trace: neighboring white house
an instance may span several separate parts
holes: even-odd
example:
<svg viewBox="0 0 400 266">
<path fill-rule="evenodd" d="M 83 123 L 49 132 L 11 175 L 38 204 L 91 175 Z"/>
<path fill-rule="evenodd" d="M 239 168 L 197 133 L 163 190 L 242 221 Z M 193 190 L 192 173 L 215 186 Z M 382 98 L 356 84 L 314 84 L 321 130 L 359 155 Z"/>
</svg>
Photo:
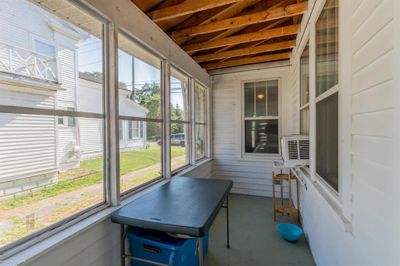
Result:
<svg viewBox="0 0 400 266">
<path fill-rule="evenodd" d="M 83 42 L 90 37 L 88 34 L 37 7 L 25 0 L 1 0 L 0 5 L 0 81 L 0 105 L 102 113 L 102 86 L 99 81 L 84 75 L 79 78 L 79 68 L 78 43 Z M 0 113 L 0 198 L 57 182 L 58 172 L 79 167 L 81 159 L 101 155 L 103 148 L 103 122 L 97 119 L 28 115 L 24 114 Z M 123 121 L 121 125 L 121 151 L 146 147 L 144 123 Z M 129 99 L 130 90 L 120 89 L 120 114 L 146 117 L 147 110 Z"/>
</svg>

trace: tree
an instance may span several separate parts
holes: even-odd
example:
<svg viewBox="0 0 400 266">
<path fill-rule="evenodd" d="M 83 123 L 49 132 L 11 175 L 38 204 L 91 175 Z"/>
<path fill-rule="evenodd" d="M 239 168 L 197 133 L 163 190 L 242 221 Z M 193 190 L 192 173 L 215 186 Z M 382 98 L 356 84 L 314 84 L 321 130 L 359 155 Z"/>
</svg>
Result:
<svg viewBox="0 0 400 266">
<path fill-rule="evenodd" d="M 149 110 L 147 114 L 147 118 L 161 118 L 161 93 L 160 89 L 159 84 L 154 82 L 150 83 L 145 83 L 141 89 L 135 89 L 132 93 L 130 97 L 139 104 Z M 161 124 L 157 122 L 147 122 L 147 135 L 148 139 L 155 141 L 161 139 Z"/>
</svg>

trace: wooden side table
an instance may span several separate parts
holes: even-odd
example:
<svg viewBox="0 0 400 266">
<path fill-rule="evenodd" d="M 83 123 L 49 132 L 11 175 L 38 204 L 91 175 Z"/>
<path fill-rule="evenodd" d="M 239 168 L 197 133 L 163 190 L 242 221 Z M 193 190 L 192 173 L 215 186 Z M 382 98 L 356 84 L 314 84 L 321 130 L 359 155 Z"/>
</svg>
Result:
<svg viewBox="0 0 400 266">
<path fill-rule="evenodd" d="M 289 174 L 285 174 L 281 172 L 280 174 L 276 174 L 272 171 L 272 179 L 273 201 L 273 217 L 276 222 L 276 214 L 278 213 L 283 216 L 288 215 L 291 223 L 295 215 L 297 216 L 297 222 L 300 223 L 299 192 L 299 186 L 297 178 L 290 173 Z M 291 180 L 295 180 L 296 188 L 296 204 L 297 208 L 293 205 L 292 198 L 292 191 L 291 187 L 292 183 Z M 279 185 L 280 195 L 279 199 L 279 203 L 277 206 L 276 190 L 275 192 L 276 185 Z M 288 198 L 285 203 L 284 196 L 284 183 L 287 183 L 287 188 Z"/>
</svg>

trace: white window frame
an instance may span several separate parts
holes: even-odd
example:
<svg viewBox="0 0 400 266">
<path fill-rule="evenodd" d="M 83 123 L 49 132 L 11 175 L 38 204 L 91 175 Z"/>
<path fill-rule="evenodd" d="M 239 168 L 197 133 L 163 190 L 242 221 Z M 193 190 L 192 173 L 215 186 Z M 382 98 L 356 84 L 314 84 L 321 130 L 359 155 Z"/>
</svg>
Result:
<svg viewBox="0 0 400 266">
<path fill-rule="evenodd" d="M 61 70 L 62 72 L 60 65 L 59 52 L 60 48 L 58 44 L 53 40 L 48 40 L 33 34 L 30 35 L 31 43 L 31 50 L 36 53 L 40 54 L 42 53 L 38 53 L 36 49 L 36 41 L 38 41 L 49 45 L 54 47 L 55 49 L 55 55 L 57 70 L 57 83 L 60 84 L 62 83 L 62 79 Z"/>
<path fill-rule="evenodd" d="M 299 50 L 298 64 L 299 74 L 298 72 L 299 82 L 299 133 L 301 129 L 301 112 L 306 109 L 308 109 L 309 113 L 309 132 L 310 130 L 311 116 L 310 112 L 310 108 L 311 82 L 311 72 L 310 65 L 311 67 L 310 56 L 311 52 L 310 47 L 310 37 L 308 34 L 303 44 Z M 307 46 L 308 44 L 309 52 L 309 78 L 308 76 L 309 82 L 309 87 L 308 100 L 305 104 L 301 105 L 301 96 L 302 98 L 301 91 L 301 78 L 302 80 L 301 73 L 302 75 L 301 68 L 301 58 L 303 53 Z"/>
<path fill-rule="evenodd" d="M 205 159 L 209 158 L 209 151 L 208 153 L 209 145 L 209 129 L 208 131 L 209 125 L 209 100 L 208 102 L 209 96 L 209 91 L 207 87 L 197 81 L 194 82 L 193 91 L 193 99 L 192 104 L 193 108 L 193 125 L 192 129 L 193 135 L 192 137 L 194 141 L 193 148 L 193 154 L 195 162 L 201 161 Z M 196 119 L 196 114 L 195 91 L 197 86 L 204 90 L 204 121 L 202 122 L 197 122 Z M 205 127 L 204 138 L 204 155 L 200 158 L 196 158 L 196 125 L 202 125 Z"/>
<path fill-rule="evenodd" d="M 193 109 L 194 80 L 192 76 L 177 65 L 171 63 L 169 73 L 169 83 L 170 87 L 169 91 L 168 104 L 169 111 L 171 110 L 171 86 L 170 81 L 172 77 L 179 80 L 179 77 L 174 77 L 172 73 L 174 72 L 178 75 L 182 75 L 187 81 L 187 93 L 186 97 L 187 99 L 187 103 L 186 120 L 179 120 L 179 121 L 171 119 L 171 113 L 169 112 L 169 118 L 170 123 L 169 127 L 169 136 L 172 136 L 171 127 L 172 124 L 181 124 L 186 125 L 188 129 L 187 136 L 185 134 L 185 141 L 187 144 L 188 149 L 187 153 L 189 158 L 187 163 L 175 169 L 172 169 L 171 143 L 169 140 L 169 145 L 168 149 L 170 161 L 169 162 L 170 168 L 170 172 L 171 176 L 177 175 L 182 171 L 195 164 L 193 154 L 194 147 L 193 140 L 193 128 L 194 120 L 193 122 L 194 114 Z"/>
<path fill-rule="evenodd" d="M 73 117 L 85 117 L 99 119 L 104 119 L 105 128 L 103 133 L 104 141 L 104 194 L 105 200 L 104 204 L 92 206 L 78 214 L 73 215 L 38 232 L 27 236 L 15 241 L 8 246 L 5 252 L 0 255 L 0 260 L 4 260 L 13 256 L 18 253 L 33 248 L 35 253 L 39 249 L 43 249 L 42 241 L 47 243 L 52 236 L 59 240 L 66 239 L 98 222 L 99 217 L 105 217 L 111 213 L 117 206 L 121 205 L 121 201 L 127 202 L 137 195 L 141 191 L 151 186 L 158 184 L 171 176 L 171 172 L 169 168 L 164 165 L 170 163 L 170 158 L 166 153 L 170 151 L 169 138 L 169 134 L 165 128 L 170 126 L 168 107 L 170 104 L 168 92 L 170 88 L 169 79 L 169 69 L 173 64 L 168 61 L 165 57 L 158 55 L 161 62 L 161 89 L 163 109 L 161 119 L 162 126 L 163 152 L 162 169 L 164 174 L 162 178 L 137 188 L 124 194 L 120 194 L 119 181 L 119 147 L 118 143 L 119 135 L 118 129 L 119 129 L 118 95 L 115 89 L 118 83 L 117 68 L 118 57 L 115 52 L 118 48 L 115 41 L 118 37 L 118 31 L 125 31 L 122 29 L 117 29 L 113 23 L 88 5 L 84 5 L 77 1 L 73 1 L 74 3 L 104 24 L 104 35 L 102 39 L 103 44 L 104 76 L 104 89 L 103 93 L 104 105 L 104 115 L 92 114 L 85 112 L 74 111 Z M 37 109 L 37 113 L 41 115 L 53 115 L 58 118 L 59 117 L 71 116 L 72 111 L 60 110 L 49 110 Z M 207 118 L 209 122 L 211 115 L 210 108 L 210 92 L 209 87 L 202 84 L 207 92 Z M 192 96 L 191 90 L 195 78 L 187 72 L 183 72 L 189 77 L 189 98 L 191 102 Z M 210 160 L 210 134 L 211 126 L 208 124 L 207 129 L 208 156 Z M 192 104 L 189 101 L 189 117 L 193 117 Z M 144 47 L 148 50 L 157 54 L 152 48 Z M 14 107 L 17 109 L 25 110 L 25 107 Z M 58 72 L 59 84 L 61 76 Z M 205 163 L 203 159 L 199 165 Z M 181 168 L 176 170 L 182 171 L 185 169 Z M 177 66 L 173 66 L 177 69 L 181 71 Z M 192 130 L 191 125 L 188 130 Z M 127 138 L 123 134 L 123 139 Z M 76 231 L 76 227 L 81 228 Z M 30 113 L 35 111 L 28 110 Z M 145 136 L 147 132 L 143 132 Z"/>
<path fill-rule="evenodd" d="M 131 140 L 136 140 L 141 138 L 140 135 L 140 122 L 142 121 L 135 121 L 129 120 L 128 123 L 128 139 Z M 136 123 L 136 127 L 134 126 Z"/>
<path fill-rule="evenodd" d="M 341 77 L 342 45 L 340 45 L 340 37 L 342 33 L 342 26 L 340 13 L 341 9 L 341 1 L 339 0 L 338 33 L 338 83 L 334 86 L 318 96 L 316 96 L 316 24 L 321 14 L 327 0 L 324 0 L 316 3 L 315 9 L 317 14 L 310 21 L 311 25 L 310 30 L 309 42 L 310 58 L 310 96 L 309 100 L 310 116 L 310 171 L 313 181 L 318 183 L 325 193 L 334 201 L 336 205 L 342 208 L 341 198 L 342 192 L 341 157 L 341 147 L 340 142 L 342 134 L 341 133 L 342 128 L 341 123 Z M 317 103 L 334 94 L 334 93 L 338 93 L 338 165 L 338 192 L 334 189 L 317 173 L 316 168 L 316 107 Z"/>
<path fill-rule="evenodd" d="M 241 143 L 241 150 L 242 158 L 247 159 L 275 159 L 281 156 L 281 149 L 279 140 L 281 137 L 281 126 L 282 128 L 281 121 L 282 121 L 281 116 L 281 95 L 282 81 L 281 77 L 274 77 L 270 78 L 246 80 L 241 82 L 241 137 L 240 135 Z M 246 83 L 276 81 L 274 80 L 278 81 L 278 116 L 270 116 L 246 118 L 245 115 L 245 106 L 244 87 Z M 245 121 L 248 120 L 267 120 L 265 119 L 278 120 L 278 153 L 249 153 L 245 152 Z"/>
</svg>

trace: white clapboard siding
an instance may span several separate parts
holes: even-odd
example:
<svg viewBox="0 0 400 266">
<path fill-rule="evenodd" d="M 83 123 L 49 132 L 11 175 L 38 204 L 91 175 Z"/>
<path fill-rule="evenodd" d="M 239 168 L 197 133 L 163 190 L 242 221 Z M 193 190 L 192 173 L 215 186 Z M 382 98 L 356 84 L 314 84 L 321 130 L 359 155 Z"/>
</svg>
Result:
<svg viewBox="0 0 400 266">
<path fill-rule="evenodd" d="M 399 265 L 400 259 L 398 248 L 400 244 L 398 226 L 400 219 L 398 208 L 399 197 L 398 195 L 399 183 L 398 179 L 399 137 L 398 131 L 400 118 L 398 113 L 400 103 L 398 95 L 399 44 L 398 39 L 399 17 L 399 5 L 397 0 L 361 0 L 357 1 L 341 1 L 341 18 L 349 23 L 341 28 L 342 36 L 339 40 L 339 46 L 348 57 L 340 57 L 348 71 L 342 73 L 342 89 L 340 126 L 343 140 L 349 140 L 349 145 L 341 147 L 343 161 L 338 161 L 342 168 L 342 189 L 340 193 L 342 209 L 336 210 L 327 201 L 317 186 L 308 184 L 308 189 L 302 187 L 300 196 L 304 230 L 308 236 L 311 249 L 317 265 Z M 296 69 L 299 63 L 299 54 L 297 54 L 291 65 L 291 74 L 296 78 L 292 82 L 291 102 L 298 104 L 299 90 L 297 84 L 299 75 Z M 347 222 L 351 224 L 351 232 L 344 231 Z M 300 114 L 295 109 L 292 116 L 297 120 Z M 340 216 L 340 212 L 344 213 L 348 221 L 344 221 Z M 351 97 L 346 106 L 347 99 L 342 97 Z"/>
<path fill-rule="evenodd" d="M 209 162 L 204 163 L 190 171 L 184 174 L 184 176 L 190 177 L 201 178 L 214 178 L 216 177 L 212 176 L 212 166 L 213 162 L 211 161 L 207 161 Z"/>
<path fill-rule="evenodd" d="M 38 12 L 38 7 L 25 0 L 2 0 L 0 3 L 0 12 L 2 15 L 0 18 L 0 41 L 5 41 L 23 48 L 30 49 L 32 48 L 32 37 L 39 37 L 48 40 L 52 40 L 52 33 L 47 24 L 48 20 L 44 17 L 42 13 Z"/>
<path fill-rule="evenodd" d="M 77 85 L 76 72 L 78 67 L 75 58 L 76 51 L 74 51 L 68 48 L 61 46 L 58 51 L 58 57 L 60 69 L 60 79 L 61 85 L 64 90 L 57 93 L 57 97 L 59 102 L 75 102 L 75 94 Z"/>
<path fill-rule="evenodd" d="M 353 13 L 351 30 L 352 40 L 352 123 L 351 132 L 352 138 L 351 153 L 352 157 L 353 195 L 353 202 L 352 206 L 354 233 L 360 243 L 370 243 L 370 245 L 359 245 L 357 251 L 370 254 L 369 259 L 361 257 L 360 264 L 375 264 L 394 265 L 394 261 L 400 262 L 396 248 L 386 250 L 384 263 L 378 255 L 378 251 L 382 246 L 396 247 L 400 243 L 394 233 L 399 223 L 398 212 L 393 212 L 397 205 L 396 200 L 398 189 L 394 170 L 396 166 L 396 149 L 395 143 L 398 138 L 396 129 L 399 117 L 395 110 L 395 106 L 400 104 L 395 92 L 394 71 L 399 66 L 395 51 L 395 35 L 399 26 L 395 19 L 394 12 L 396 4 L 395 0 L 378 1 L 366 0 Z M 370 209 L 376 210 L 376 215 L 371 217 Z"/>
<path fill-rule="evenodd" d="M 72 238 L 29 263 L 30 266 L 57 265 L 75 266 L 78 265 L 93 265 L 106 266 L 119 264 L 119 226 L 111 223 L 110 219 L 106 219 L 83 232 L 77 237 Z"/>
<path fill-rule="evenodd" d="M 55 172 L 56 166 L 56 161 L 55 150 L 56 146 L 55 129 L 55 118 L 48 116 L 40 116 L 17 114 L 10 114 L 2 113 L 0 116 L 0 182 L 10 178 L 22 178 L 41 173 Z"/>
<path fill-rule="evenodd" d="M 230 179 L 234 181 L 234 186 L 232 192 L 263 196 L 272 196 L 272 171 L 280 171 L 274 167 L 273 161 L 281 159 L 280 154 L 272 157 L 250 158 L 242 154 L 242 135 L 241 131 L 242 125 L 241 114 L 242 98 L 241 93 L 243 81 L 259 80 L 276 78 L 281 80 L 280 94 L 281 98 L 286 96 L 290 92 L 287 87 L 287 67 L 280 67 L 275 69 L 253 70 L 239 73 L 218 75 L 213 77 L 213 134 L 212 138 L 213 142 L 213 157 L 212 178 Z M 289 112 L 285 103 L 285 107 L 280 106 L 280 128 L 281 134 L 288 134 L 291 127 L 287 125 Z"/>
<path fill-rule="evenodd" d="M 103 154 L 103 148 L 104 136 L 102 131 L 103 129 L 103 120 L 97 119 L 79 119 L 79 126 L 80 146 L 81 154 L 83 159 L 94 156 Z M 79 82 L 77 95 L 78 111 L 97 113 L 101 114 L 103 111 L 102 103 L 103 92 L 102 94 L 103 87 L 101 83 L 81 78 L 80 77 Z M 129 92 L 125 90 L 120 90 L 119 101 L 120 114 L 125 116 L 146 117 L 146 110 L 128 98 L 127 97 Z M 129 139 L 128 125 L 128 121 L 123 121 L 123 137 L 120 141 L 120 150 L 125 151 L 145 148 L 146 142 L 143 138 Z M 143 130 L 145 133 L 146 129 Z"/>
<path fill-rule="evenodd" d="M 79 119 L 80 146 L 81 155 L 83 159 L 90 157 L 97 156 L 102 156 L 104 148 L 103 146 L 104 138 L 104 132 L 103 134 L 104 126 L 104 121 L 100 119 L 80 118 Z"/>
</svg>

